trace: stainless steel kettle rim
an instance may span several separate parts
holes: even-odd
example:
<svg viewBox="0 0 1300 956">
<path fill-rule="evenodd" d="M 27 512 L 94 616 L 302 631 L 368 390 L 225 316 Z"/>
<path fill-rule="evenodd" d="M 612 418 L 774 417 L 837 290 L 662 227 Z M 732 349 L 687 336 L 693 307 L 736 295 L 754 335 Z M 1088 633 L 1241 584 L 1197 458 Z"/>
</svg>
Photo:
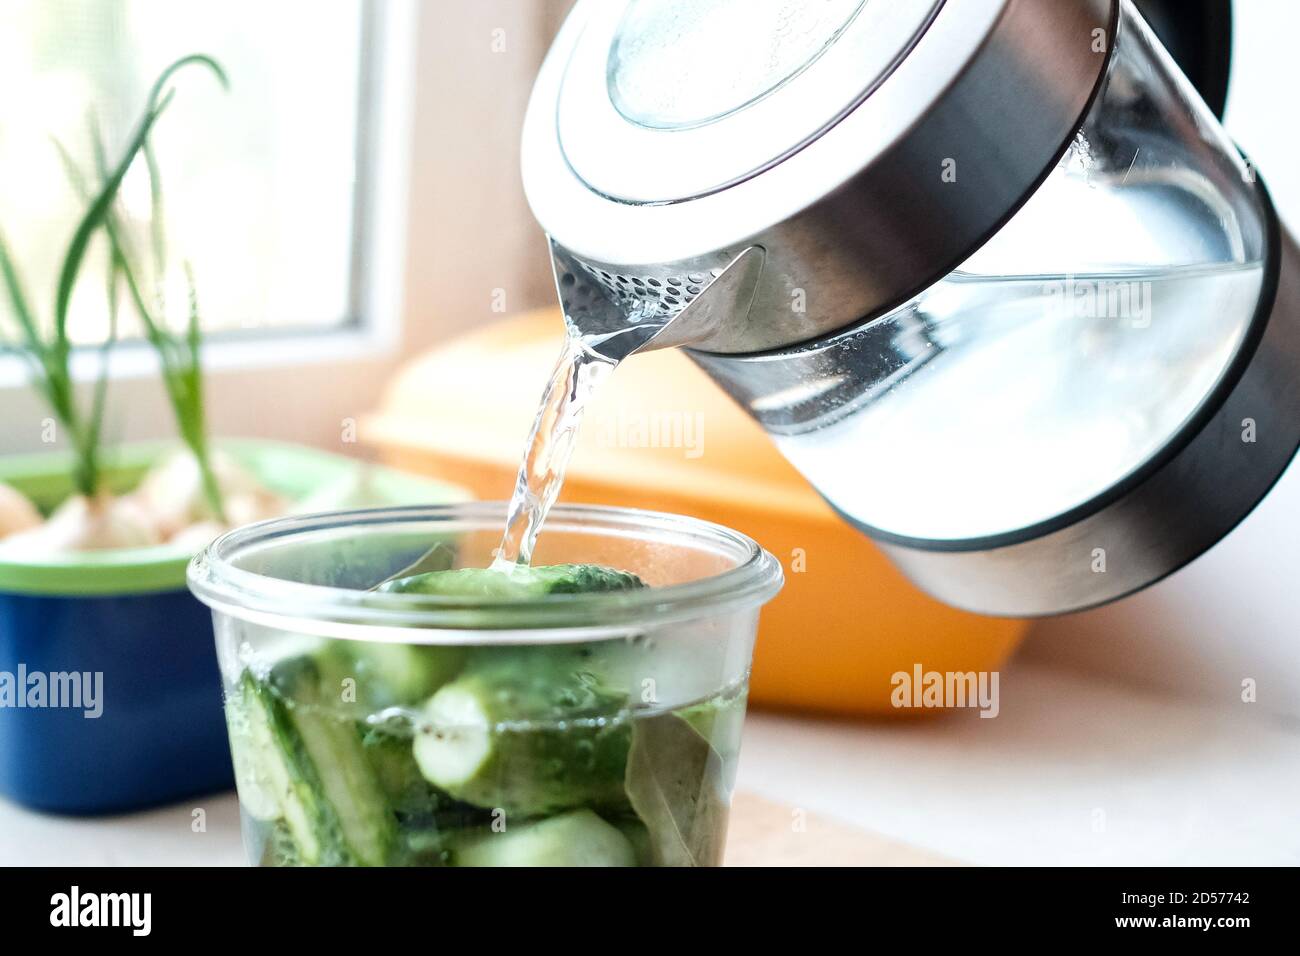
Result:
<svg viewBox="0 0 1300 956">
<path fill-rule="evenodd" d="M 947 273 L 986 241 L 1025 201 L 1067 148 L 1106 70 L 1118 14 L 1118 0 L 964 0 L 944 3 L 890 74 L 847 115 L 780 161 L 726 188 L 684 201 L 649 204 L 615 200 L 590 188 L 569 164 L 560 140 L 557 109 L 568 63 L 583 39 L 593 3 L 583 0 L 566 21 L 539 73 L 523 131 L 522 166 L 525 190 L 536 217 L 555 241 L 580 259 L 631 273 L 738 252 L 754 244 L 768 254 L 764 277 L 741 339 L 698 344 L 718 352 L 754 352 L 815 337 L 897 304 Z M 789 308 L 791 289 L 817 289 L 817 308 L 793 324 Z"/>
</svg>

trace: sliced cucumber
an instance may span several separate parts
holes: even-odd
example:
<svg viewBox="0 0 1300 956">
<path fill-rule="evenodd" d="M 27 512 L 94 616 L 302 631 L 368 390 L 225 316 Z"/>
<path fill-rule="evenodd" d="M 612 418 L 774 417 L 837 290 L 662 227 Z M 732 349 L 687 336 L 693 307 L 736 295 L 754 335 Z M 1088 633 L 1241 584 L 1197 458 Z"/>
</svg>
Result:
<svg viewBox="0 0 1300 956">
<path fill-rule="evenodd" d="M 464 663 L 466 652 L 462 647 L 434 646 L 340 640 L 334 650 L 353 665 L 352 674 L 357 680 L 360 703 L 370 710 L 396 705 L 412 705 L 423 701 L 456 676 Z"/>
<path fill-rule="evenodd" d="M 276 816 L 282 817 L 301 861 L 310 865 L 321 861 L 324 851 L 321 836 L 330 830 L 329 812 L 320 805 L 311 769 L 302 766 L 297 738 L 283 703 L 249 672 L 245 671 L 241 679 L 241 690 L 247 716 L 249 756 L 257 770 L 256 775 L 267 782 L 267 793 L 277 802 Z"/>
<path fill-rule="evenodd" d="M 493 729 L 491 719 L 474 686 L 467 684 L 446 686 L 431 699 L 424 712 L 427 724 L 417 728 L 413 751 L 419 769 L 428 781 L 453 793 L 469 789 L 475 777 L 487 767 L 493 748 Z"/>
<path fill-rule="evenodd" d="M 363 744 L 366 755 L 389 804 L 403 823 L 431 821 L 448 801 L 422 774 L 413 755 L 412 742 L 409 736 L 395 734 L 383 728 L 371 728 L 363 734 Z"/>
<path fill-rule="evenodd" d="M 266 822 L 277 820 L 282 814 L 276 793 L 285 788 L 288 775 L 278 751 L 274 746 L 265 708 L 258 700 L 250 679 L 242 679 L 237 689 L 226 697 L 225 708 L 238 794 L 242 810 L 256 820 Z M 276 758 L 269 761 L 263 754 Z"/>
<path fill-rule="evenodd" d="M 331 718 L 297 715 L 295 720 L 305 751 L 316 767 L 323 795 L 335 812 L 348 855 L 363 865 L 383 866 L 392 841 L 393 825 L 384 794 L 373 777 L 360 747 L 360 739 L 355 727 L 339 723 Z"/>
<path fill-rule="evenodd" d="M 460 677 L 437 692 L 426 706 L 416 728 L 414 754 L 425 779 L 457 799 L 482 808 L 500 808 L 513 815 L 535 816 L 584 805 L 601 807 L 625 805 L 623 780 L 631 737 L 624 697 L 594 687 L 589 676 L 562 661 L 562 649 L 539 648 L 537 653 L 498 653 L 472 663 Z"/>
<path fill-rule="evenodd" d="M 299 848 L 283 819 L 271 823 L 254 824 L 255 829 L 245 834 L 246 847 L 250 850 L 250 858 L 258 860 L 261 867 L 284 867 L 306 865 L 300 855 Z"/>
<path fill-rule="evenodd" d="M 267 782 L 262 791 L 273 799 L 276 806 L 258 805 L 258 811 L 282 818 L 301 863 L 383 865 L 394 841 L 395 825 L 389 803 L 364 752 L 358 726 L 326 705 L 331 701 L 322 691 L 322 674 L 314 657 L 301 657 L 278 661 L 263 681 L 247 670 L 240 681 L 247 726 L 247 758 L 256 779 Z"/>
<path fill-rule="evenodd" d="M 329 709 L 330 697 L 312 697 L 321 690 L 321 673 L 314 658 L 299 658 L 276 665 L 271 675 L 272 685 L 289 691 L 295 703 L 288 714 L 300 741 L 302 755 L 309 761 L 325 802 L 332 810 L 342 842 L 341 850 L 348 861 L 374 866 L 383 865 L 393 841 L 394 824 L 390 807 L 364 751 L 359 730 L 352 721 Z"/>
<path fill-rule="evenodd" d="M 612 822 L 633 848 L 636 861 L 638 866 L 653 866 L 654 850 L 650 834 L 644 823 L 637 817 L 620 816 Z"/>
<path fill-rule="evenodd" d="M 466 835 L 455 842 L 450 852 L 451 865 L 466 867 L 579 866 L 636 866 L 636 856 L 633 846 L 619 830 L 588 809 L 580 809 L 536 822 L 508 825 L 504 831 L 480 830 Z"/>
</svg>

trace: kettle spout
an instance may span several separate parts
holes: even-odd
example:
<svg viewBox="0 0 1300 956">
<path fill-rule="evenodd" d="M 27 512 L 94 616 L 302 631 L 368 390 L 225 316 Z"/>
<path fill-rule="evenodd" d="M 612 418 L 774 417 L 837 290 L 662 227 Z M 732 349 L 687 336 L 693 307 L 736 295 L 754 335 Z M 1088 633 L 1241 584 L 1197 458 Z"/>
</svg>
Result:
<svg viewBox="0 0 1300 956">
<path fill-rule="evenodd" d="M 611 361 L 619 361 L 636 352 L 671 347 L 706 347 L 729 327 L 746 320 L 763 270 L 765 254 L 761 246 L 748 247 L 719 270 L 690 278 L 703 280 L 678 287 L 654 278 L 616 276 L 601 267 L 587 263 L 551 239 L 550 249 L 557 290 L 569 332 L 578 335 L 589 350 Z"/>
</svg>

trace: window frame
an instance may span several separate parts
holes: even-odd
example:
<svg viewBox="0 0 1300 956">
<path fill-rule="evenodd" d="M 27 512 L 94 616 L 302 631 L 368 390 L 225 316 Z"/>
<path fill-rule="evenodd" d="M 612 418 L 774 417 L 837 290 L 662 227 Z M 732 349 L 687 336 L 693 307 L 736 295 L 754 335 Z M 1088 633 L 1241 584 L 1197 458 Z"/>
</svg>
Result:
<svg viewBox="0 0 1300 956">
<path fill-rule="evenodd" d="M 364 103 L 356 199 L 353 298 L 355 320 L 333 328 L 221 333 L 204 342 L 207 423 L 213 435 L 278 439 L 356 454 L 355 424 L 381 404 L 384 387 L 402 362 L 462 332 L 525 310 L 555 305 L 555 289 L 544 237 L 527 208 L 518 171 L 519 132 L 533 77 L 572 0 L 479 0 L 441 4 L 407 0 L 366 0 Z M 123 343 L 112 352 L 108 431 L 112 443 L 175 436 L 174 424 L 158 380 L 156 359 L 145 343 Z M 24 378 L 21 362 L 0 355 L 0 455 L 44 449 L 41 424 L 49 413 Z M 86 394 L 99 365 L 92 349 L 74 357 L 74 371 Z"/>
<path fill-rule="evenodd" d="M 216 435 L 246 433 L 252 407 L 282 408 L 283 377 L 266 373 L 277 368 L 299 380 L 295 388 L 316 394 L 318 417 L 299 411 L 276 420 L 258 419 L 258 436 L 317 443 L 338 439 L 338 420 L 365 410 L 352 408 L 357 398 L 373 396 L 395 361 L 402 343 L 406 257 L 407 193 L 416 83 L 418 0 L 363 0 L 357 140 L 357 180 L 353 196 L 351 274 L 346 318 L 329 326 L 220 332 L 205 338 L 203 357 L 211 429 Z M 172 435 L 171 412 L 159 388 L 157 358 L 144 340 L 118 342 L 110 353 L 110 426 L 119 426 L 112 439 L 127 441 Z M 0 454 L 42 449 L 42 421 L 50 415 L 30 385 L 25 365 L 17 355 L 0 354 Z M 101 365 L 97 348 L 78 348 L 72 358 L 72 370 L 84 401 Z"/>
</svg>

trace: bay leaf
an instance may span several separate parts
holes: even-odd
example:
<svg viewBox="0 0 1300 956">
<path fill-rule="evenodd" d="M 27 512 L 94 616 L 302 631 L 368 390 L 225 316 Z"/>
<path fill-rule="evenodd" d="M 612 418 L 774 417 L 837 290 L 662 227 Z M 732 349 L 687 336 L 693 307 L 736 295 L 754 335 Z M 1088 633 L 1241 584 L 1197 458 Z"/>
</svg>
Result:
<svg viewBox="0 0 1300 956">
<path fill-rule="evenodd" d="M 722 854 L 728 803 L 723 776 L 724 762 L 708 741 L 689 721 L 671 713 L 635 719 L 625 778 L 625 790 L 631 806 L 648 830 L 652 863 L 657 866 L 705 866 L 717 864 Z"/>
</svg>

